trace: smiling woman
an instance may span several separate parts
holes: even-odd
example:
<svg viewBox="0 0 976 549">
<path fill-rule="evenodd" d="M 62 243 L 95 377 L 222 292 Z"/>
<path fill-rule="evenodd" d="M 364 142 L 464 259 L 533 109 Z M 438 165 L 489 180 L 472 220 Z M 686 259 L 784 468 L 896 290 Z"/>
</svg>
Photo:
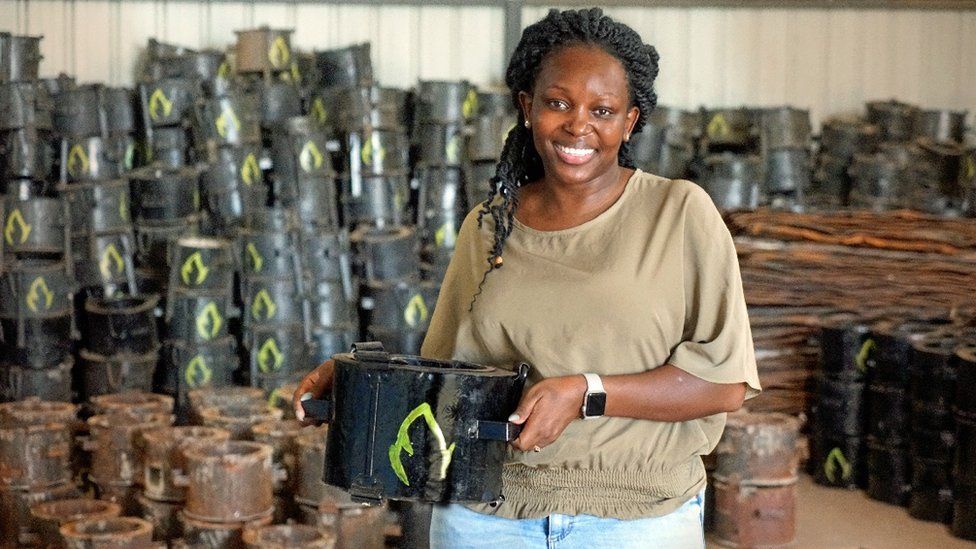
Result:
<svg viewBox="0 0 976 549">
<path fill-rule="evenodd" d="M 532 364 L 527 388 L 509 421 L 523 425 L 506 458 L 502 474 L 504 499 L 485 504 L 435 506 L 430 529 L 433 548 L 558 547 L 703 548 L 702 499 L 705 477 L 701 456 L 715 448 L 725 424 L 725 415 L 760 390 L 735 248 L 719 213 L 701 188 L 687 181 L 672 181 L 633 169 L 628 142 L 654 107 L 658 55 L 631 29 L 594 9 L 551 13 L 526 29 L 507 69 L 506 81 L 521 118 L 510 131 L 487 200 L 468 215 L 461 227 L 421 353 L 423 357 L 495 365 L 524 361 Z M 319 394 L 332 384 L 335 365 L 328 361 L 305 378 L 295 396 Z"/>
</svg>

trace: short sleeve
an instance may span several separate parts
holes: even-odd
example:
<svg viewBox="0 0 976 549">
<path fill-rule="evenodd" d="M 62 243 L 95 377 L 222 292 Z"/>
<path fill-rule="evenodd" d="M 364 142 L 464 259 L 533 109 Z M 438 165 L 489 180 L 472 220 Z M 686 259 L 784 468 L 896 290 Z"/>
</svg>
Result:
<svg viewBox="0 0 976 549">
<path fill-rule="evenodd" d="M 734 243 L 720 215 L 706 194 L 702 191 L 690 194 L 684 234 L 685 238 L 683 261 L 686 311 L 683 339 L 672 351 L 668 363 L 706 381 L 717 383 L 730 383 L 745 382 L 747 386 L 746 399 L 756 396 L 761 392 L 752 337 Z"/>
<path fill-rule="evenodd" d="M 455 250 L 444 276 L 430 324 L 421 349 L 421 356 L 434 359 L 449 360 L 454 358 L 457 336 L 460 324 L 467 315 L 471 300 L 477 291 L 477 282 L 474 278 L 474 272 L 480 265 L 484 271 L 487 252 L 479 236 L 477 214 L 478 208 L 470 212 L 462 223 L 455 245 Z"/>
</svg>

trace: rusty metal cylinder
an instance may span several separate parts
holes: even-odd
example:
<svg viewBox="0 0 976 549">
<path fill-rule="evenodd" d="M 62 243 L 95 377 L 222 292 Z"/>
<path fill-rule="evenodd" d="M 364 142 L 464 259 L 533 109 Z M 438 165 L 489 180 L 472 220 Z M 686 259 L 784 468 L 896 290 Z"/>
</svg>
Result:
<svg viewBox="0 0 976 549">
<path fill-rule="evenodd" d="M 117 517 L 113 518 L 77 521 L 69 523 L 61 527 L 60 531 L 65 541 L 66 547 L 70 549 L 97 549 L 120 548 L 135 549 L 148 548 L 152 546 L 152 525 L 145 520 L 133 517 Z"/>
<path fill-rule="evenodd" d="M 191 444 L 199 442 L 214 443 L 228 440 L 231 433 L 222 429 L 194 426 L 181 426 L 150 430 L 142 433 L 141 457 L 144 468 L 143 483 L 145 496 L 156 501 L 167 502 L 185 502 L 186 491 L 179 481 L 179 477 L 185 472 L 186 466 L 185 449 Z"/>
<path fill-rule="evenodd" d="M 67 483 L 37 491 L 25 491 L 17 489 L 0 489 L 0 547 L 17 546 L 29 546 L 36 545 L 38 540 L 35 530 L 35 521 L 30 512 L 31 508 L 38 504 L 49 501 L 80 497 L 81 495 L 73 484 Z"/>
<path fill-rule="evenodd" d="M 277 549 L 300 548 L 333 549 L 336 544 L 336 535 L 310 526 L 300 525 L 275 525 L 245 530 L 243 534 L 243 541 L 248 549 Z"/>
<path fill-rule="evenodd" d="M 168 396 L 140 391 L 129 391 L 127 392 L 97 396 L 91 398 L 92 406 L 96 414 L 106 414 L 119 412 L 137 415 L 170 414 L 173 410 L 174 399 Z"/>
<path fill-rule="evenodd" d="M 302 431 L 302 423 L 294 419 L 288 420 L 279 420 L 262 422 L 253 426 L 251 431 L 254 441 L 272 446 L 272 458 L 275 466 L 285 471 L 287 476 L 280 481 L 275 483 L 275 491 L 291 494 L 293 483 L 297 450 L 296 438 Z"/>
<path fill-rule="evenodd" d="M 202 424 L 202 417 L 200 413 L 204 408 L 222 407 L 232 405 L 264 403 L 264 393 L 259 389 L 251 387 L 236 386 L 216 387 L 211 386 L 188 391 L 187 396 L 190 406 L 190 422 L 194 424 Z"/>
<path fill-rule="evenodd" d="M 153 538 L 157 540 L 170 540 L 178 538 L 182 535 L 181 525 L 179 519 L 179 512 L 183 506 L 182 502 L 178 503 L 153 500 L 142 494 L 135 496 L 139 506 L 138 516 L 151 523 L 153 527 Z"/>
<path fill-rule="evenodd" d="M 326 486 L 323 481 L 323 475 L 328 427 L 324 425 L 316 428 L 305 429 L 296 439 L 296 453 L 294 479 L 293 483 L 295 500 L 303 505 L 316 506 L 322 501 L 325 493 Z"/>
<path fill-rule="evenodd" d="M 715 525 L 713 534 L 721 546 L 744 548 L 788 546 L 795 539 L 796 511 L 796 488 L 795 479 L 792 483 L 779 486 L 768 486 L 764 487 L 727 483 L 716 480 L 713 485 L 715 493 Z"/>
<path fill-rule="evenodd" d="M 795 417 L 779 413 L 743 413 L 729 415 L 725 430 L 716 449 L 718 456 L 715 478 L 727 482 L 741 482 L 755 485 L 774 484 L 796 477 L 798 462 L 797 442 L 799 435 L 799 420 Z"/>
<path fill-rule="evenodd" d="M 272 459 L 272 448 L 265 444 L 242 441 L 225 441 L 218 443 L 198 443 L 188 446 L 184 452 L 187 462 L 187 495 L 184 513 L 188 518 L 212 522 L 233 522 L 255 520 L 273 513 L 273 484 L 275 476 Z"/>
<path fill-rule="evenodd" d="M 290 69 L 292 60 L 290 40 L 293 29 L 271 29 L 265 26 L 260 28 L 241 31 L 237 31 L 236 57 L 237 71 L 243 73 L 254 72 L 281 71 Z"/>
<path fill-rule="evenodd" d="M 118 517 L 121 513 L 121 507 L 115 503 L 85 498 L 70 498 L 72 499 L 55 500 L 41 503 L 32 507 L 30 511 L 35 520 L 35 530 L 43 547 L 51 546 L 58 547 L 62 546 L 60 527 L 70 522 Z"/>
<path fill-rule="evenodd" d="M 19 401 L 0 404 L 0 425 L 17 425 L 21 426 L 36 425 L 44 425 L 50 423 L 62 423 L 70 425 L 77 421 L 77 405 L 66 402 L 43 401 L 33 396 Z"/>
<path fill-rule="evenodd" d="M 141 443 L 142 431 L 169 426 L 173 420 L 172 414 L 164 413 L 138 415 L 122 412 L 92 416 L 88 421 L 91 432 L 91 439 L 87 449 L 92 450 L 92 476 L 98 485 L 128 485 L 137 484 L 142 481 L 142 465 L 138 448 Z"/>
<path fill-rule="evenodd" d="M 13 426 L 0 428 L 0 487 L 5 488 L 30 489 L 42 489 L 68 481 L 71 475 L 70 470 L 71 436 L 69 426 L 63 423 L 50 423 L 41 425 Z"/>
<path fill-rule="evenodd" d="M 197 549 L 201 548 L 212 549 L 243 549 L 243 532 L 247 529 L 258 528 L 269 525 L 272 521 L 272 516 L 268 516 L 250 521 L 236 522 L 211 522 L 201 521 L 186 515 L 186 512 L 180 512 L 178 518 L 183 535 L 182 539 L 174 541 L 171 545 L 174 549 L 189 548 Z"/>
<path fill-rule="evenodd" d="M 231 433 L 231 438 L 235 440 L 245 440 L 250 438 L 252 426 L 262 422 L 281 419 L 282 415 L 281 410 L 269 408 L 265 402 L 262 400 L 254 402 L 243 402 L 204 408 L 199 411 L 203 425 L 225 429 Z"/>
<path fill-rule="evenodd" d="M 368 506 L 351 502 L 346 494 L 337 488 L 328 487 L 329 494 L 317 506 L 300 505 L 299 522 L 313 526 L 325 532 L 336 532 L 336 549 L 381 549 L 385 546 L 386 506 Z"/>
</svg>

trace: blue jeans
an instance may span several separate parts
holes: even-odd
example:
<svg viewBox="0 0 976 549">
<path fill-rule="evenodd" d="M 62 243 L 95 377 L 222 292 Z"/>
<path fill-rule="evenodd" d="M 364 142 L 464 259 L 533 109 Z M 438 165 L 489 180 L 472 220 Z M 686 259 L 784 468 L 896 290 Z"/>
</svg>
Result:
<svg viewBox="0 0 976 549">
<path fill-rule="evenodd" d="M 583 515 L 574 516 L 553 514 L 543 518 L 516 520 L 481 514 L 456 504 L 434 506 L 430 529 L 430 549 L 591 549 L 599 547 L 609 547 L 615 549 L 645 548 L 664 549 L 705 549 L 703 526 L 704 495 L 703 491 L 673 512 L 660 517 L 624 520 Z"/>
</svg>

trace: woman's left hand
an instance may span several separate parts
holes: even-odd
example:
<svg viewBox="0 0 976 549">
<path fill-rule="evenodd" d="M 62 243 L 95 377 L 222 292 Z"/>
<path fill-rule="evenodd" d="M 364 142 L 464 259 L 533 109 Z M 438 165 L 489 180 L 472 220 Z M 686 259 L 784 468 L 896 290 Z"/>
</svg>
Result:
<svg viewBox="0 0 976 549">
<path fill-rule="evenodd" d="M 523 396 L 516 410 L 508 420 L 523 426 L 520 436 L 511 443 L 517 449 L 523 451 L 538 451 L 556 440 L 572 421 L 579 418 L 583 399 L 586 389 L 586 379 L 581 375 L 572 375 L 544 379 L 530 387 Z"/>
</svg>

